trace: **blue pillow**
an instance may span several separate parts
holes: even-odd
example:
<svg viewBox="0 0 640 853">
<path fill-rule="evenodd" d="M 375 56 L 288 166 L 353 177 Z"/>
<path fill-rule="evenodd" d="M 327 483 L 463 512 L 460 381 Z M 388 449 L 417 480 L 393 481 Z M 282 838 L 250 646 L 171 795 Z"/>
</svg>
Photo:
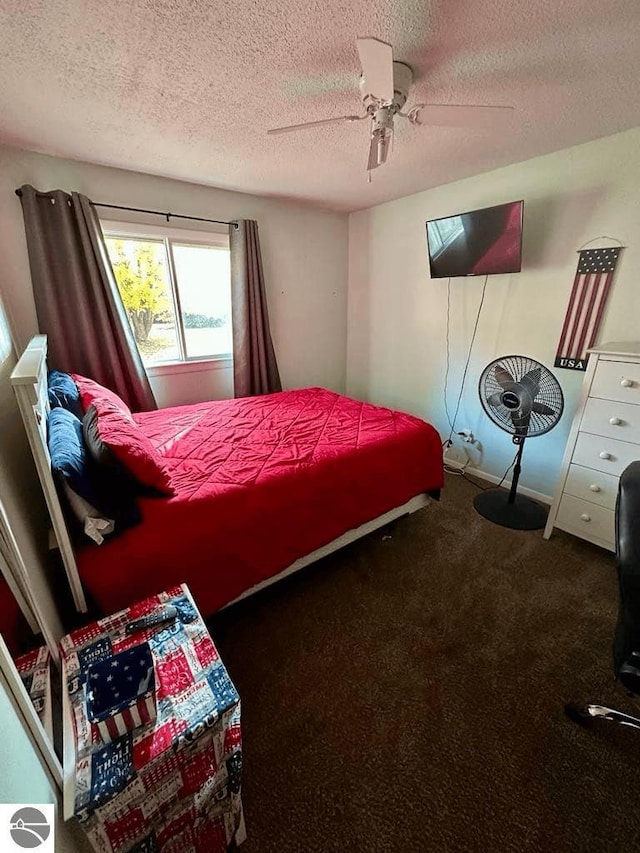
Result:
<svg viewBox="0 0 640 853">
<path fill-rule="evenodd" d="M 48 419 L 48 443 L 52 469 L 55 478 L 65 483 L 68 487 L 105 518 L 113 520 L 116 533 L 140 522 L 141 515 L 134 495 L 106 473 L 100 470 L 92 460 L 86 449 L 83 436 L 82 421 L 66 408 L 58 407 L 50 411 Z M 84 520 L 76 516 L 79 522 Z"/>
<path fill-rule="evenodd" d="M 48 375 L 48 394 L 49 404 L 51 409 L 61 407 L 71 412 L 81 420 L 83 416 L 83 411 L 79 389 L 70 375 L 58 370 L 51 370 Z"/>
<path fill-rule="evenodd" d="M 67 408 L 57 407 L 50 411 L 48 419 L 48 443 L 53 473 L 67 481 L 70 487 L 90 503 L 95 505 L 97 497 L 88 469 L 88 456 L 84 443 L 81 420 Z"/>
</svg>

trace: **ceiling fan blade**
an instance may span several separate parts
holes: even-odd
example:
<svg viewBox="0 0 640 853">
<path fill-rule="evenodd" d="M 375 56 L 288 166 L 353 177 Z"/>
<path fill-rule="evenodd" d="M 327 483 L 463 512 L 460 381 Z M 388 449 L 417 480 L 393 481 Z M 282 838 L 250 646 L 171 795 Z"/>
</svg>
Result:
<svg viewBox="0 0 640 853">
<path fill-rule="evenodd" d="M 496 365 L 494 372 L 495 378 L 499 385 L 504 388 L 506 387 L 506 383 L 514 383 L 514 380 L 511 374 L 501 365 Z"/>
<path fill-rule="evenodd" d="M 435 126 L 462 126 L 491 127 L 497 124 L 502 126 L 513 119 L 515 112 L 514 107 L 508 106 L 476 105 L 450 105 L 420 104 L 411 108 L 408 112 L 408 116 L 414 124 Z"/>
<path fill-rule="evenodd" d="M 533 402 L 532 407 L 532 411 L 538 414 L 543 415 L 552 416 L 556 415 L 556 410 L 545 404 L 536 402 Z"/>
<path fill-rule="evenodd" d="M 540 386 L 539 384 L 542 370 L 541 367 L 537 367 L 522 376 L 520 382 L 526 389 L 534 400 L 540 390 Z"/>
<path fill-rule="evenodd" d="M 271 129 L 267 131 L 267 135 L 272 135 L 281 134 L 308 128 L 341 122 L 354 122 L 369 117 L 366 115 L 362 116 L 354 115 L 348 115 L 309 122 Z"/>
<path fill-rule="evenodd" d="M 375 38 L 357 38 L 357 47 L 364 79 L 364 94 L 368 94 L 378 100 L 385 101 L 392 101 L 394 96 L 393 57 L 392 46 Z"/>
<path fill-rule="evenodd" d="M 392 137 L 392 132 L 390 128 L 385 128 L 372 134 L 367 165 L 367 171 L 374 169 L 386 162 L 390 148 Z"/>
</svg>

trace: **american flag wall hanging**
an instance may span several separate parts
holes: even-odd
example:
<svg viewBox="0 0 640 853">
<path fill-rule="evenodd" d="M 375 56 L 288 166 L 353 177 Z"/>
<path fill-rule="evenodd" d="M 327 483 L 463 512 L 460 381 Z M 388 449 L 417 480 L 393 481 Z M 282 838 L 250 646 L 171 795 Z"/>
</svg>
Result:
<svg viewBox="0 0 640 853">
<path fill-rule="evenodd" d="M 555 367 L 586 371 L 588 349 L 594 344 L 611 286 L 615 269 L 622 247 L 590 249 L 580 251 L 577 269 L 554 363 Z"/>
</svg>

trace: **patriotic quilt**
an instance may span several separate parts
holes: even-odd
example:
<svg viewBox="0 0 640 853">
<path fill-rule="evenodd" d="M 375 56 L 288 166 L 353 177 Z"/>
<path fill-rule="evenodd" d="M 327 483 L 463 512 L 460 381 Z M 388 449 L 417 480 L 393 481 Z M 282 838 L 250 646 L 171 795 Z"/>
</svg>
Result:
<svg viewBox="0 0 640 853">
<path fill-rule="evenodd" d="M 52 732 L 51 704 L 50 681 L 51 657 L 48 647 L 43 646 L 15 659 L 16 668 L 27 691 L 34 707 L 46 731 Z"/>
<path fill-rule="evenodd" d="M 244 829 L 241 800 L 242 756 L 240 722 L 240 700 L 187 588 L 184 584 L 69 634 L 60 642 L 64 678 L 73 726 L 76 759 L 74 811 L 95 850 L 101 853 L 214 853 L 225 851 L 234 839 L 240 843 Z M 153 664 L 157 716 L 110 740 L 103 738 L 98 727 L 89 721 L 86 692 L 91 692 L 89 677 L 115 661 L 114 690 L 126 686 L 127 674 L 124 667 L 145 659 L 138 653 L 122 657 L 122 652 L 148 647 Z M 176 615 L 169 621 L 156 625 L 147 625 L 169 608 Z"/>
</svg>

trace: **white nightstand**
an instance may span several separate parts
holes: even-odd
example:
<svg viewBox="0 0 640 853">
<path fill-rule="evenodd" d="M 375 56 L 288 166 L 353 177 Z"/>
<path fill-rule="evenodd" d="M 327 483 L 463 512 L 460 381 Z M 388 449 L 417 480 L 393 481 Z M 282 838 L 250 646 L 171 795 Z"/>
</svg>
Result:
<svg viewBox="0 0 640 853">
<path fill-rule="evenodd" d="M 555 526 L 559 528 L 615 552 L 615 505 L 620 474 L 633 461 L 640 459 L 640 342 L 612 342 L 591 349 L 579 405 L 570 432 L 559 481 L 543 536 L 548 540 Z"/>
</svg>

